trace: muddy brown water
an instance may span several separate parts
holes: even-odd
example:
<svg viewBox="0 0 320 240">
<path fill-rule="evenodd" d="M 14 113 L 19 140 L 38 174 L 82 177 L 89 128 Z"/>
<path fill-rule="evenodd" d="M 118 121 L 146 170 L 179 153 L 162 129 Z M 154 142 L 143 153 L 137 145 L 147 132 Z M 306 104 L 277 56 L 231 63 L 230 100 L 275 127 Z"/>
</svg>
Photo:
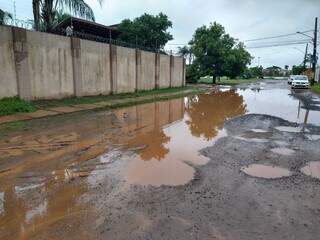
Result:
<svg viewBox="0 0 320 240">
<path fill-rule="evenodd" d="M 84 202 L 89 190 L 93 188 L 91 181 L 95 176 L 97 168 L 101 173 L 111 162 L 109 154 L 118 161 L 123 160 L 123 165 L 119 171 L 119 178 L 129 185 L 142 185 L 158 187 L 163 185 L 176 186 L 188 183 L 194 178 L 196 166 L 205 166 L 209 159 L 199 154 L 199 150 L 212 145 L 227 134 L 223 127 L 225 121 L 234 117 L 249 113 L 261 113 L 274 115 L 295 122 L 304 123 L 306 111 L 299 100 L 293 97 L 287 88 L 277 88 L 259 91 L 247 89 L 226 89 L 209 93 L 166 101 L 144 104 L 112 111 L 102 111 L 72 114 L 28 122 L 24 128 L 8 131 L 0 127 L 0 239 L 55 239 L 61 237 L 65 239 L 82 239 L 95 238 L 94 222 L 96 209 Z M 320 114 L 316 111 L 310 111 L 308 118 L 309 123 L 319 124 Z M 133 152 L 125 160 L 120 158 L 123 152 Z M 264 130 L 252 129 L 256 133 L 264 133 Z M 59 235 L 55 234 L 59 229 Z"/>
<path fill-rule="evenodd" d="M 276 166 L 271 166 L 260 164 L 253 164 L 246 167 L 241 168 L 241 172 L 242 171 L 248 175 L 254 177 L 269 179 L 273 179 L 285 177 L 289 177 L 291 174 L 292 173 L 288 170 L 284 168 Z"/>
<path fill-rule="evenodd" d="M 311 177 L 317 178 L 320 179 L 320 162 L 308 162 L 306 166 L 304 166 L 301 170 L 301 172 Z"/>
</svg>

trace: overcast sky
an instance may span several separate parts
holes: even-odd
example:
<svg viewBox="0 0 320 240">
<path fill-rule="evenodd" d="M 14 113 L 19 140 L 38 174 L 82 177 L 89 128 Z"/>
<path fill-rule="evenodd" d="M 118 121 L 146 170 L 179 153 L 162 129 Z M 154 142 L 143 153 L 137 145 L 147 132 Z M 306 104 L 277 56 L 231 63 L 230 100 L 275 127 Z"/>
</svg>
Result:
<svg viewBox="0 0 320 240">
<path fill-rule="evenodd" d="M 316 16 L 320 17 L 320 0 L 120 0 L 105 0 L 101 9 L 97 0 L 85 0 L 93 8 L 97 22 L 108 25 L 119 23 L 122 19 L 127 18 L 131 19 L 139 16 L 144 13 L 157 14 L 161 12 L 165 13 L 173 23 L 173 28 L 169 30 L 173 34 L 174 40 L 169 44 L 185 44 L 191 39 L 194 32 L 197 27 L 208 24 L 215 21 L 221 24 L 225 27 L 227 33 L 241 41 L 258 38 L 273 36 L 310 30 L 314 28 L 314 19 Z M 292 46 L 252 49 L 248 49 L 255 58 L 252 64 L 257 65 L 260 56 L 260 63 L 265 67 L 273 65 L 280 66 L 298 64 L 302 62 L 306 44 Z M 260 46 L 264 46 L 267 44 L 308 39 L 308 37 L 298 35 L 294 35 L 290 37 L 267 40 L 256 42 L 246 42 L 247 47 Z M 16 0 L 17 12 L 17 18 L 25 18 L 31 15 L 31 0 Z M 15 0 L 0 0 L 0 8 L 11 11 L 12 13 L 12 2 Z M 175 49 L 177 45 L 169 45 L 166 47 Z M 310 46 L 309 50 L 311 53 L 312 49 Z M 312 31 L 306 34 L 312 34 Z"/>
</svg>

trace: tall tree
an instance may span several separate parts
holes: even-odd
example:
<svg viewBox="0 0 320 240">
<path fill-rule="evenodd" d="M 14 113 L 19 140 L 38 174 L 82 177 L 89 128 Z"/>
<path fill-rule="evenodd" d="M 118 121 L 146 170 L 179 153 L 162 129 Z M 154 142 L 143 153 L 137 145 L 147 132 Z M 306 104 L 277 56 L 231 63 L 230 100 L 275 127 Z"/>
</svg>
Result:
<svg viewBox="0 0 320 240">
<path fill-rule="evenodd" d="M 224 27 L 215 22 L 207 26 L 202 26 L 196 30 L 190 43 L 193 54 L 195 57 L 193 64 L 198 65 L 194 69 L 198 69 L 198 77 L 202 76 L 211 75 L 213 76 L 213 84 L 217 76 L 223 76 L 234 77 L 240 75 L 245 71 L 246 67 L 251 61 L 251 56 L 245 49 L 243 44 L 239 42 L 226 33 Z"/>
<path fill-rule="evenodd" d="M 36 31 L 39 31 L 40 29 L 40 1 L 42 0 L 32 0 L 33 13 L 34 17 L 34 26 Z"/>
<path fill-rule="evenodd" d="M 49 32 L 53 31 L 54 26 L 58 13 L 68 13 L 78 17 L 82 17 L 86 19 L 94 21 L 95 20 L 93 11 L 87 3 L 83 0 L 33 0 L 33 10 L 35 26 L 35 30 L 40 30 L 40 26 L 42 22 L 45 32 Z M 97 0 L 101 5 L 104 0 Z"/>
<path fill-rule="evenodd" d="M 12 19 L 12 15 L 11 14 L 7 12 L 2 10 L 1 8 L 0 11 L 0 25 L 2 25 L 6 23 L 9 19 Z"/>
<path fill-rule="evenodd" d="M 123 33 L 117 38 L 122 41 L 128 42 L 132 44 L 136 44 L 154 48 L 158 49 L 162 49 L 168 41 L 172 40 L 173 38 L 168 29 L 172 27 L 172 23 L 165 14 L 161 13 L 155 16 L 149 14 L 145 14 L 133 20 L 127 19 L 123 20 L 119 25 L 118 30 Z"/>
</svg>

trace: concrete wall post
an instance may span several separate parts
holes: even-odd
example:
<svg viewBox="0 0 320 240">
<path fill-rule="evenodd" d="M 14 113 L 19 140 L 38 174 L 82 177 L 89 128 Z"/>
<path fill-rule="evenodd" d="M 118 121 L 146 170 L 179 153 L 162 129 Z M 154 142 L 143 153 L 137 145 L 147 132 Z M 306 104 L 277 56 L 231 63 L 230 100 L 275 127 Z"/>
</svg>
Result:
<svg viewBox="0 0 320 240">
<path fill-rule="evenodd" d="M 31 100 L 32 98 L 32 89 L 30 77 L 28 57 L 28 49 L 27 32 L 25 29 L 13 27 L 12 29 L 14 57 L 15 61 L 15 66 L 17 79 L 18 91 L 18 96 L 23 99 L 27 100 Z"/>
<path fill-rule="evenodd" d="M 111 89 L 111 94 L 115 94 L 118 92 L 117 89 L 117 46 L 110 43 L 110 71 Z"/>
<path fill-rule="evenodd" d="M 155 53 L 155 89 L 159 89 L 160 87 L 160 55 L 159 53 Z"/>
<path fill-rule="evenodd" d="M 173 81 L 174 75 L 174 56 L 172 55 L 170 55 L 170 82 L 169 86 L 172 87 L 173 85 L 173 83 L 174 79 Z"/>
<path fill-rule="evenodd" d="M 142 67 L 141 50 L 137 49 L 136 50 L 136 80 L 135 89 L 136 93 L 140 88 L 141 76 Z"/>
<path fill-rule="evenodd" d="M 182 74 L 183 72 L 182 77 L 182 86 L 185 86 L 186 84 L 186 60 L 187 59 L 183 58 L 183 70 Z"/>
<path fill-rule="evenodd" d="M 72 36 L 71 40 L 72 60 L 73 67 L 73 71 L 74 91 L 74 95 L 78 97 L 82 96 L 82 88 L 83 90 L 82 81 L 82 73 L 81 68 L 82 64 L 81 57 L 81 42 L 79 38 L 73 38 Z"/>
</svg>

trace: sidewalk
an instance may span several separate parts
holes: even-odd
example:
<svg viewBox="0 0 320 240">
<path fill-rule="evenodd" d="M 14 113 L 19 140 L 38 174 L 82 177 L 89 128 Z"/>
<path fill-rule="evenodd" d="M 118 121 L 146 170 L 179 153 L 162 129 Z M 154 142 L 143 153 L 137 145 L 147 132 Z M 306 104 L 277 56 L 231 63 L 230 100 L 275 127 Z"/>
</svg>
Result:
<svg viewBox="0 0 320 240">
<path fill-rule="evenodd" d="M 34 112 L 24 113 L 19 113 L 11 115 L 5 116 L 0 116 L 0 124 L 8 123 L 12 122 L 28 120 L 52 116 L 81 111 L 97 109 L 102 108 L 112 108 L 142 103 L 147 102 L 160 100 L 164 100 L 170 98 L 182 97 L 187 95 L 194 94 L 204 91 L 204 89 L 190 89 L 172 93 L 156 94 L 138 97 L 131 97 L 119 99 L 114 99 L 106 101 L 102 101 L 94 103 L 86 104 L 75 104 L 55 107 L 45 108 L 41 108 Z"/>
</svg>

